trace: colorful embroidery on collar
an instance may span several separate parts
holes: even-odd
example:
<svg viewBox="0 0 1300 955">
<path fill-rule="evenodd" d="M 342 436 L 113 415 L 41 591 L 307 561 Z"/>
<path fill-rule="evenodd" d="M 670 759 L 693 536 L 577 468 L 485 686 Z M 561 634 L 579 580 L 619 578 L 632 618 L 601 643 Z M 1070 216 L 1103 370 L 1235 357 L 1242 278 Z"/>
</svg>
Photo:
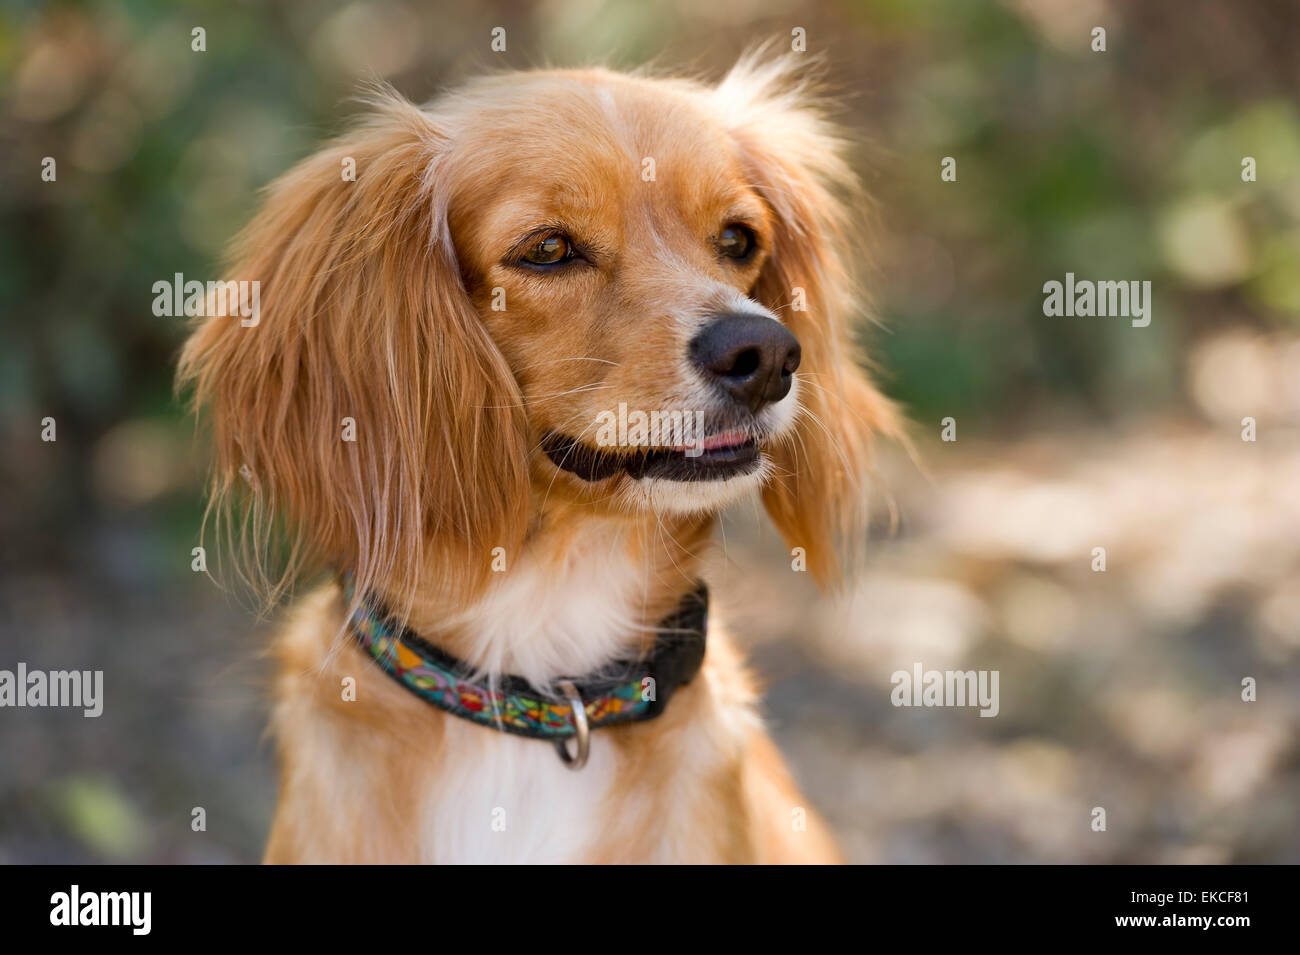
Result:
<svg viewBox="0 0 1300 955">
<path fill-rule="evenodd" d="M 520 677 L 507 676 L 496 679 L 492 686 L 472 680 L 465 665 L 424 641 L 408 629 L 396 631 L 386 614 L 364 601 L 351 617 L 351 629 L 364 650 L 396 681 L 428 703 L 470 721 L 513 734 L 560 741 L 575 735 L 571 704 L 560 694 L 541 692 Z M 590 728 L 653 718 L 661 712 L 674 689 L 690 681 L 703 662 L 708 592 L 702 587 L 684 599 L 682 607 L 666 620 L 653 653 L 647 659 L 622 664 L 577 683 Z M 350 582 L 344 593 L 351 595 Z"/>
</svg>

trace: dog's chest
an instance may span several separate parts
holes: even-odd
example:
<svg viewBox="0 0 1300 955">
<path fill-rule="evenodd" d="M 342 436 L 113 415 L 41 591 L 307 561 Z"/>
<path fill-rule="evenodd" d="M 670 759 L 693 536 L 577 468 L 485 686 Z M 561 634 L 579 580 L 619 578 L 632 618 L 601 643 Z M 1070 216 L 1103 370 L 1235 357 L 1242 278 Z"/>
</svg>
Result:
<svg viewBox="0 0 1300 955">
<path fill-rule="evenodd" d="M 421 841 L 421 858 L 431 862 L 560 862 L 579 859 L 600 835 L 602 815 L 617 768 L 615 755 L 598 732 L 594 734 L 589 762 L 582 770 L 568 770 L 548 741 L 513 736 L 449 717 L 438 773 L 426 798 Z M 541 685 L 559 676 L 585 673 L 628 651 L 637 642 L 639 609 L 644 596 L 644 567 L 608 546 L 560 570 L 549 564 L 532 566 L 525 560 L 472 613 L 472 627 L 478 641 L 474 660 L 486 670 L 514 673 Z"/>
<path fill-rule="evenodd" d="M 541 685 L 561 676 L 573 676 L 592 671 L 632 649 L 643 626 L 647 569 L 617 542 L 597 541 L 577 544 L 561 565 L 553 559 L 524 555 L 483 600 L 454 619 L 472 638 L 466 652 L 469 662 L 486 672 L 511 673 Z"/>
<path fill-rule="evenodd" d="M 602 833 L 602 808 L 607 805 L 616 762 L 613 751 L 596 736 L 588 764 L 577 772 L 564 766 L 551 743 L 494 732 L 463 721 L 451 720 L 446 733 L 445 757 L 428 798 L 421 841 L 421 861 L 441 863 L 559 863 L 580 860 Z"/>
</svg>

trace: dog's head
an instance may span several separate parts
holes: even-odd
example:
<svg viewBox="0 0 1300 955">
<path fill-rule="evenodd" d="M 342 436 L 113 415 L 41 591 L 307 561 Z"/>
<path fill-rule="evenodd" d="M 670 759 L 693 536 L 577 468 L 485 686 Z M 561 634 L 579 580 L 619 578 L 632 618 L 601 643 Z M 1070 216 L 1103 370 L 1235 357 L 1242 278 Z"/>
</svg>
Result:
<svg viewBox="0 0 1300 955">
<path fill-rule="evenodd" d="M 837 530 L 860 528 L 866 444 L 871 432 L 892 428 L 891 408 L 863 379 L 849 347 L 848 232 L 838 190 L 852 180 L 820 115 L 805 102 L 792 63 L 749 58 L 716 87 L 591 70 L 507 74 L 481 80 L 420 110 L 390 92 L 374 97 L 365 123 L 276 182 L 264 208 L 240 240 L 228 278 L 261 283 L 258 324 L 208 318 L 187 343 L 179 373 L 211 411 L 217 448 L 215 502 L 243 499 L 255 542 L 279 513 L 296 532 L 291 560 L 322 559 L 402 590 L 436 561 L 442 582 L 482 583 L 495 554 L 511 554 L 552 503 L 651 518 L 709 513 L 756 487 L 790 546 L 805 548 L 810 569 L 822 579 L 834 574 Z"/>
</svg>

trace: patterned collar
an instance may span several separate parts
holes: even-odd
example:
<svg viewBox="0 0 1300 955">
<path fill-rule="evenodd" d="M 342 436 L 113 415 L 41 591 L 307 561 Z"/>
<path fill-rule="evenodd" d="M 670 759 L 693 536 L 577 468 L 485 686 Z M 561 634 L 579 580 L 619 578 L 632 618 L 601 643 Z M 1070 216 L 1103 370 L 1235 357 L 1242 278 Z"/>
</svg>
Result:
<svg viewBox="0 0 1300 955">
<path fill-rule="evenodd" d="M 598 672 L 570 680 L 557 680 L 554 687 L 539 688 L 518 676 L 504 675 L 476 681 L 467 665 L 432 645 L 408 628 L 395 626 L 389 613 L 373 599 L 361 601 L 351 618 L 350 629 L 362 648 L 392 678 L 421 699 L 449 713 L 478 724 L 512 734 L 555 742 L 566 764 L 578 769 L 585 762 L 588 729 L 651 719 L 662 713 L 675 689 L 690 682 L 702 665 L 706 643 L 708 592 L 703 584 L 685 596 L 676 610 L 661 622 L 653 649 L 643 658 L 616 662 Z M 577 736 L 579 759 L 569 757 L 564 741 Z M 344 578 L 344 592 L 350 602 L 353 592 L 351 577 Z M 584 712 L 574 716 L 578 702 Z"/>
</svg>

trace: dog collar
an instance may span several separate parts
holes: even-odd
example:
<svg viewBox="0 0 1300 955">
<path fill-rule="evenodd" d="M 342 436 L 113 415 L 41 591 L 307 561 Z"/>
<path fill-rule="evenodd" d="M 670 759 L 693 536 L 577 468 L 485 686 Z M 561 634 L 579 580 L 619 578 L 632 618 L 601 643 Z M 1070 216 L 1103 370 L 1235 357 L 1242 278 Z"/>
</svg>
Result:
<svg viewBox="0 0 1300 955">
<path fill-rule="evenodd" d="M 505 675 L 488 680 L 475 680 L 470 667 L 426 641 L 409 628 L 396 626 L 390 613 L 372 597 L 360 601 L 350 619 L 350 629 L 363 649 L 394 680 L 427 703 L 471 722 L 515 735 L 553 741 L 565 764 L 576 770 L 586 763 L 590 729 L 652 719 L 662 713 L 675 690 L 689 683 L 702 666 L 706 644 L 708 590 L 703 584 L 683 598 L 677 609 L 660 623 L 653 649 L 644 657 L 616 662 L 598 672 L 578 678 L 556 680 L 552 688 L 539 688 L 519 676 Z M 354 588 L 350 577 L 344 580 L 345 593 L 351 603 Z M 577 753 L 571 756 L 565 742 L 575 737 Z"/>
</svg>

